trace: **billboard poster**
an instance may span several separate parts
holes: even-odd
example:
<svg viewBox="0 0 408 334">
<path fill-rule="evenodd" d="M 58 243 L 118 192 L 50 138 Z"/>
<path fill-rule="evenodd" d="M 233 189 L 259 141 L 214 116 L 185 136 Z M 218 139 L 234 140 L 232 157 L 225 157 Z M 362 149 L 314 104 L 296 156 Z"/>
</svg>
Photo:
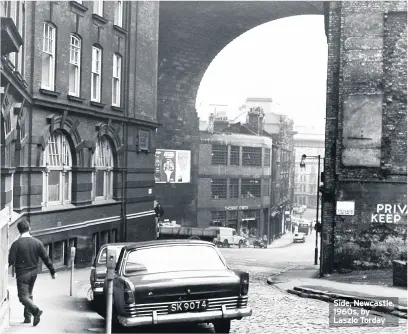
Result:
<svg viewBox="0 0 408 334">
<path fill-rule="evenodd" d="M 191 152 L 187 150 L 156 149 L 155 162 L 155 183 L 190 183 L 191 163 Z"/>
</svg>

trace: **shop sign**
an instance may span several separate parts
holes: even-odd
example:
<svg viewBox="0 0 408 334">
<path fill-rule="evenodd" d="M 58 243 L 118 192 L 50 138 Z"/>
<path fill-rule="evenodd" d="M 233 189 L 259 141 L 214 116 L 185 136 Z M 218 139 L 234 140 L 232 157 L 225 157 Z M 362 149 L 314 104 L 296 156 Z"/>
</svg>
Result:
<svg viewBox="0 0 408 334">
<path fill-rule="evenodd" d="M 285 211 L 285 214 L 288 215 L 290 214 L 290 211 Z"/>
<path fill-rule="evenodd" d="M 347 215 L 351 216 L 355 215 L 355 202 L 353 201 L 337 201 L 336 206 L 336 215 Z"/>
<path fill-rule="evenodd" d="M 224 210 L 229 211 L 244 210 L 248 210 L 248 206 L 228 206 L 224 208 L 226 209 Z"/>
</svg>

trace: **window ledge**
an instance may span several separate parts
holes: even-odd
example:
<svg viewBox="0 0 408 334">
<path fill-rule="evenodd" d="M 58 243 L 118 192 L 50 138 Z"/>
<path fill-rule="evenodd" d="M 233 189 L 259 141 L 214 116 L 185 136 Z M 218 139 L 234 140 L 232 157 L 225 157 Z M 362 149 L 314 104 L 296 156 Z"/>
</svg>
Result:
<svg viewBox="0 0 408 334">
<path fill-rule="evenodd" d="M 128 34 L 127 33 L 127 31 L 121 27 L 115 24 L 113 25 L 113 29 L 119 32 L 124 35 Z"/>
<path fill-rule="evenodd" d="M 102 24 L 106 24 L 108 21 L 107 19 L 99 15 L 94 13 L 93 15 L 92 13 L 92 18 Z"/>
<path fill-rule="evenodd" d="M 42 211 L 57 211 L 67 209 L 71 209 L 76 208 L 76 206 L 70 203 L 65 203 L 67 204 L 60 204 L 45 206 L 43 206 Z"/>
<path fill-rule="evenodd" d="M 88 9 L 88 8 L 76 1 L 70 1 L 71 5 L 72 6 L 78 9 L 83 12 L 87 11 Z"/>
<path fill-rule="evenodd" d="M 61 93 L 56 91 L 48 90 L 49 89 L 40 88 L 40 93 L 51 96 L 56 97 L 58 97 Z"/>
<path fill-rule="evenodd" d="M 99 102 L 93 101 L 92 102 L 91 100 L 90 105 L 100 108 L 104 108 L 105 106 L 105 104 Z"/>
<path fill-rule="evenodd" d="M 118 202 L 112 199 L 96 199 L 92 201 L 92 205 L 96 205 L 111 204 L 116 203 Z"/>
<path fill-rule="evenodd" d="M 82 103 L 86 100 L 85 99 L 80 97 L 68 94 L 67 97 L 69 100 L 77 102 Z"/>
<path fill-rule="evenodd" d="M 111 108 L 112 110 L 120 112 L 124 112 L 125 110 L 126 109 L 116 106 L 112 105 Z"/>
</svg>

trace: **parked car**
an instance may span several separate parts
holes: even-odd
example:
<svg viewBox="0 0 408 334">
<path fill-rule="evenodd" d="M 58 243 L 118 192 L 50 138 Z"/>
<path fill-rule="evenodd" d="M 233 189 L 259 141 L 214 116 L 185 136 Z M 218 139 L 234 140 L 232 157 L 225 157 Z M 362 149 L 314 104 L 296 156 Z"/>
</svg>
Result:
<svg viewBox="0 0 408 334">
<path fill-rule="evenodd" d="M 123 246 L 128 243 L 111 243 L 109 244 L 105 244 L 101 246 L 98 253 L 94 260 L 93 265 L 91 268 L 90 277 L 90 290 L 88 294 L 88 299 L 91 303 L 93 308 L 99 313 L 104 310 L 105 306 L 104 299 L 104 293 L 103 289 L 104 281 L 106 277 L 106 258 L 107 254 L 106 252 L 107 246 L 114 246 L 118 254 Z"/>
<path fill-rule="evenodd" d="M 122 326 L 127 327 L 173 323 L 213 323 L 215 331 L 219 333 L 229 333 L 231 321 L 235 319 L 239 320 L 252 314 L 252 310 L 248 305 L 249 273 L 230 269 L 220 251 L 211 242 L 192 240 L 155 240 L 125 245 L 122 249 L 117 262 L 113 284 L 113 307 L 112 316 L 113 326 L 118 327 Z M 104 291 L 107 287 L 107 280 L 105 280 Z"/>
<path fill-rule="evenodd" d="M 293 241 L 294 243 L 299 242 L 303 242 L 304 244 L 305 240 L 305 234 L 303 233 L 296 233 L 294 236 Z"/>
<path fill-rule="evenodd" d="M 235 229 L 227 227 L 210 227 L 206 229 L 209 230 L 216 230 L 216 236 L 213 241 L 217 246 L 228 247 L 232 245 L 236 245 L 240 248 L 244 246 L 245 241 L 244 237 L 238 235 Z"/>
</svg>

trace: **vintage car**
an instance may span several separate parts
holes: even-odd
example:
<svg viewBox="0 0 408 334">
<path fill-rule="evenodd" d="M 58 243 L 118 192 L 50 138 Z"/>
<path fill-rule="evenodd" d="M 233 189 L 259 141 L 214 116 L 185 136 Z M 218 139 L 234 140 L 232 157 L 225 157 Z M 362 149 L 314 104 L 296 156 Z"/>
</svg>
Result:
<svg viewBox="0 0 408 334">
<path fill-rule="evenodd" d="M 155 240 L 152 241 L 128 244 L 122 248 L 117 261 L 113 283 L 113 301 L 112 322 L 114 327 L 120 326 L 129 327 L 147 325 L 178 323 L 213 323 L 216 333 L 229 333 L 232 319 L 239 320 L 252 314 L 252 310 L 247 304 L 248 300 L 249 274 L 243 271 L 230 269 L 220 252 L 211 242 L 192 240 Z M 103 288 L 107 291 L 107 279 Z"/>
<path fill-rule="evenodd" d="M 299 242 L 303 242 L 304 244 L 305 240 L 305 234 L 303 233 L 295 233 L 293 240 L 294 243 Z"/>
<path fill-rule="evenodd" d="M 105 244 L 101 246 L 98 253 L 94 260 L 93 265 L 91 269 L 90 276 L 90 288 L 88 294 L 88 300 L 92 303 L 92 307 L 99 312 L 105 310 L 105 303 L 103 287 L 107 269 L 106 264 L 106 260 L 107 254 L 106 252 L 107 246 L 113 246 L 119 254 L 121 248 L 127 243 L 111 243 L 109 244 Z"/>
</svg>

